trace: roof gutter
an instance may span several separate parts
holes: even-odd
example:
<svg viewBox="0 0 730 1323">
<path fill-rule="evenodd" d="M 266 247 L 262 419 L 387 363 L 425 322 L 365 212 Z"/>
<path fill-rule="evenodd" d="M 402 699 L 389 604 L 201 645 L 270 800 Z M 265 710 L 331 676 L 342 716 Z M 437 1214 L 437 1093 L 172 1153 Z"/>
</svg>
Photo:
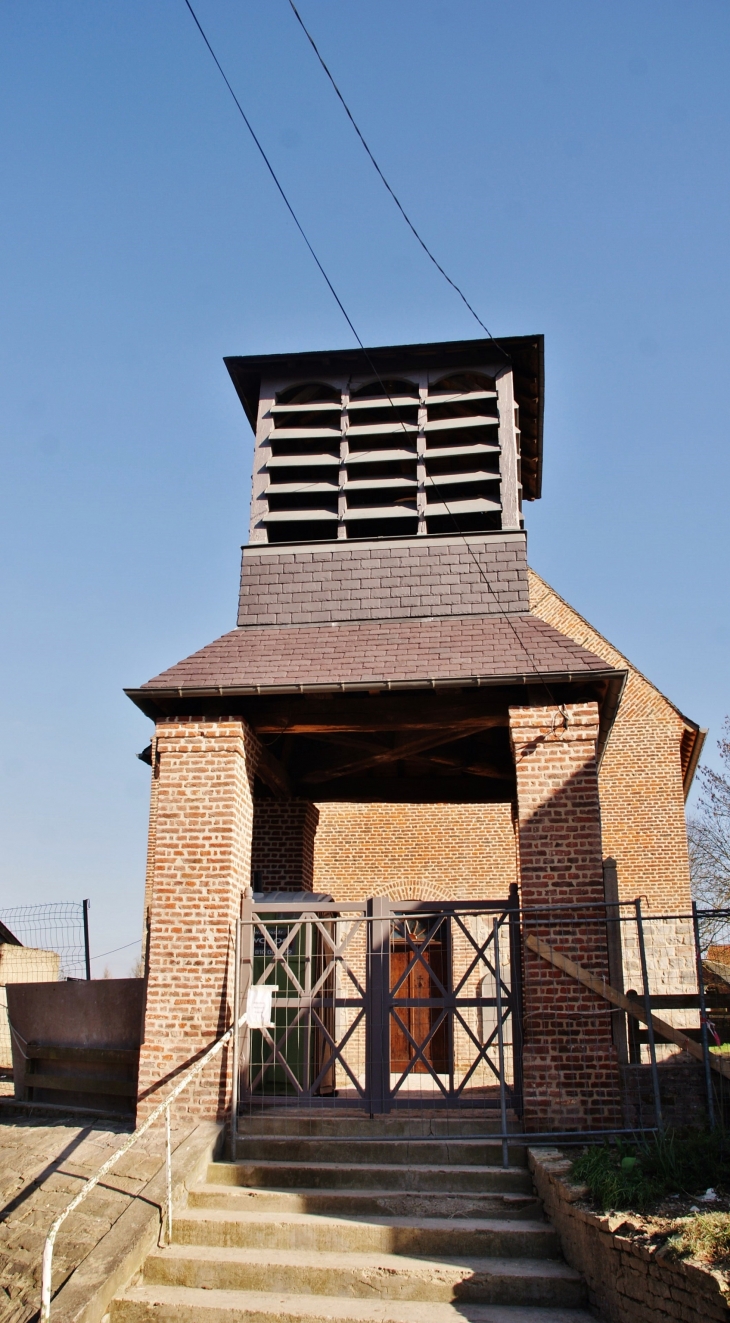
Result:
<svg viewBox="0 0 730 1323">
<path fill-rule="evenodd" d="M 424 678 L 416 680 L 386 680 L 374 678 L 370 680 L 311 683 L 228 685 L 189 685 L 155 687 L 150 685 L 137 689 L 128 688 L 123 691 L 137 704 L 147 697 L 250 697 L 289 694 L 316 694 L 350 692 L 395 691 L 415 689 L 490 687 L 518 684 L 535 686 L 541 683 L 565 683 L 588 682 L 599 679 L 608 680 L 621 677 L 623 686 L 627 672 L 607 668 L 588 672 L 538 673 L 534 672 L 503 675 L 433 678 Z"/>
</svg>

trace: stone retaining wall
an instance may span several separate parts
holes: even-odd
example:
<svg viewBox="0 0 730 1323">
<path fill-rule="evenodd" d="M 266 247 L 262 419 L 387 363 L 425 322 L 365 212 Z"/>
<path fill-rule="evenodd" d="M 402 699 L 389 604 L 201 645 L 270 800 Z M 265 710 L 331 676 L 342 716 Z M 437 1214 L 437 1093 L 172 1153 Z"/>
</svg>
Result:
<svg viewBox="0 0 730 1323">
<path fill-rule="evenodd" d="M 619 1214 L 597 1215 L 577 1206 L 577 1201 L 585 1195 L 585 1187 L 572 1186 L 566 1178 L 572 1159 L 558 1149 L 530 1149 L 529 1163 L 545 1212 L 558 1232 L 565 1260 L 584 1276 L 588 1288 L 590 1305 L 609 1323 L 665 1323 L 676 1320 L 682 1323 L 730 1323 L 729 1290 L 721 1274 L 697 1263 L 670 1260 L 662 1248 L 638 1244 L 621 1231 L 626 1225 L 626 1216 Z"/>
</svg>

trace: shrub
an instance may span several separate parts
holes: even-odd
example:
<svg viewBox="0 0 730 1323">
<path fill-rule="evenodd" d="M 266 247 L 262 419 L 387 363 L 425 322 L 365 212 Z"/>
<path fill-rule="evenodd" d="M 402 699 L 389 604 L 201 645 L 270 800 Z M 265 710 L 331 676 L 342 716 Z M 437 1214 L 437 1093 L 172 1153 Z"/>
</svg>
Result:
<svg viewBox="0 0 730 1323">
<path fill-rule="evenodd" d="M 695 1195 L 709 1187 L 730 1186 L 730 1145 L 721 1131 L 692 1130 L 681 1133 L 669 1131 L 631 1143 L 619 1140 L 614 1143 L 588 1148 L 575 1160 L 571 1172 L 571 1180 L 588 1186 L 592 1197 L 602 1210 L 612 1209 L 642 1212 L 658 1201 L 672 1194 Z"/>
</svg>

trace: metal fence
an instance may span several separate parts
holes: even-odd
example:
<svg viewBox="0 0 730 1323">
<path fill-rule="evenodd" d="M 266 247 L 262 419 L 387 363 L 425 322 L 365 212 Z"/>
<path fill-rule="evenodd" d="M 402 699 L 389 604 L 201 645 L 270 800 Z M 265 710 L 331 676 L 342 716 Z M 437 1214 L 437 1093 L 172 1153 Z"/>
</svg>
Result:
<svg viewBox="0 0 730 1323">
<path fill-rule="evenodd" d="M 12 1069 L 11 1033 L 8 1018 L 6 985 L 10 984 L 46 982 L 74 979 L 87 979 L 91 977 L 89 943 L 89 900 L 77 902 L 59 902 L 30 906 L 13 907 L 0 910 L 0 1070 L 4 1074 Z"/>
<path fill-rule="evenodd" d="M 523 954 L 551 962 L 598 996 L 582 1007 L 572 1000 L 564 1006 L 550 1002 L 553 1031 L 561 1037 L 575 1069 L 588 1071 L 594 1037 L 608 1028 L 621 1071 L 622 1111 L 626 1128 L 644 1129 L 670 1125 L 730 1121 L 730 911 L 699 910 L 695 904 L 685 913 L 652 913 L 645 910 L 645 897 L 630 901 L 521 910 Z M 570 1091 L 559 1074 L 553 1081 L 556 1111 L 570 1115 Z M 540 1015 L 528 1006 L 524 1038 L 530 1039 L 529 1014 Z M 591 950 L 602 954 L 592 969 Z"/>
<path fill-rule="evenodd" d="M 26 970 L 30 981 L 36 981 L 32 974 L 41 967 L 56 970 L 50 977 L 61 979 L 87 979 L 91 978 L 89 942 L 89 900 L 76 902 L 58 902 L 9 908 L 0 910 L 0 924 L 6 931 L 0 930 L 0 950 L 4 958 L 12 959 L 19 976 L 1 980 L 17 982 L 24 981 L 20 976 Z M 56 956 L 57 960 L 48 960 L 47 956 Z"/>
<path fill-rule="evenodd" d="M 551 1099 L 543 1132 L 582 1135 L 646 1129 L 675 1122 L 685 1105 L 694 1121 L 708 1116 L 712 1125 L 730 1106 L 730 912 L 692 910 L 677 914 L 648 914 L 642 901 L 518 908 L 517 898 L 481 903 L 394 902 L 385 897 L 347 905 L 313 897 L 304 901 L 281 893 L 249 901 L 240 932 L 241 960 L 237 1007 L 243 1007 L 249 988 L 268 989 L 267 1020 L 245 1031 L 240 1044 L 240 1109 L 249 1115 L 272 1109 L 305 1110 L 348 1108 L 369 1112 L 481 1112 L 517 1124 L 523 1112 L 523 1042 L 531 1053 L 531 1087 Z M 610 1073 L 617 1060 L 621 1069 L 621 1118 L 603 1119 L 599 1082 L 602 1059 Z M 592 1119 L 586 1120 L 585 1094 L 592 1078 L 597 1080 Z M 556 968 L 569 976 L 572 985 L 555 984 Z M 543 1048 L 544 1072 L 534 1065 Z M 690 1096 L 677 1104 L 677 1090 Z"/>
<path fill-rule="evenodd" d="M 249 1113 L 271 1109 L 357 1109 L 371 1114 L 397 1110 L 520 1109 L 519 992 L 519 941 L 514 908 L 508 900 L 480 903 L 393 902 L 386 897 L 349 904 L 316 899 L 296 901 L 284 895 L 245 902 L 241 933 L 240 1006 L 252 987 L 267 993 L 266 1014 L 257 1028 L 248 1027 L 241 1045 L 240 1094 L 242 1108 Z"/>
</svg>

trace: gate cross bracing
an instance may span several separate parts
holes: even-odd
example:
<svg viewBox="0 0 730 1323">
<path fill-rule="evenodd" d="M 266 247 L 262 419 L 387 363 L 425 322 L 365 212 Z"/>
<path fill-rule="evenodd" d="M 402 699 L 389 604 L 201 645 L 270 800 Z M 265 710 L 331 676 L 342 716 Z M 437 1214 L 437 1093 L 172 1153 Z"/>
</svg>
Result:
<svg viewBox="0 0 730 1323">
<path fill-rule="evenodd" d="M 271 1023 L 265 1028 L 242 1031 L 239 1099 L 246 1110 L 276 1105 L 297 1108 L 358 1108 L 375 1115 L 397 1109 L 512 1108 L 521 1115 L 521 953 L 517 896 L 490 902 L 400 902 L 381 896 L 359 903 L 337 903 L 325 898 L 280 893 L 244 900 L 241 927 L 240 1008 L 251 985 L 273 986 Z"/>
</svg>

